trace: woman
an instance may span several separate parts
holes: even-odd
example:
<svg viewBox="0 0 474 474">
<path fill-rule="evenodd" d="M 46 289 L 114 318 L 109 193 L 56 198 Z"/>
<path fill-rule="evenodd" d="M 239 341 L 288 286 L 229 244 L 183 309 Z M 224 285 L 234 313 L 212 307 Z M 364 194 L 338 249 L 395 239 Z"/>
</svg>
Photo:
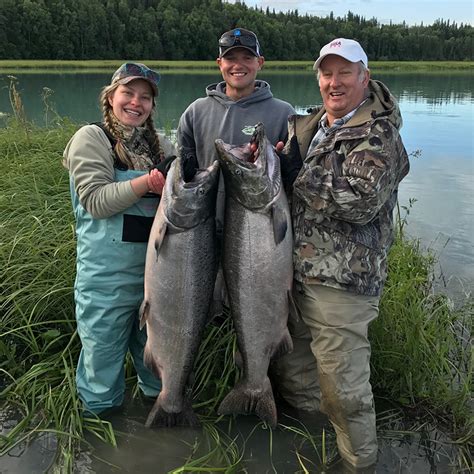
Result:
<svg viewBox="0 0 474 474">
<path fill-rule="evenodd" d="M 155 130 L 152 117 L 158 92 L 159 74 L 140 63 L 125 63 L 115 72 L 109 85 L 103 89 L 100 98 L 104 123 L 83 126 L 72 138 L 64 151 L 64 162 L 69 171 L 72 201 L 76 222 L 77 250 L 77 271 L 75 285 L 75 297 L 77 326 L 82 345 L 76 376 L 77 388 L 86 412 L 97 414 L 112 410 L 122 405 L 125 390 L 124 367 L 125 355 L 130 351 L 137 374 L 139 387 L 146 396 L 156 397 L 162 385 L 143 364 L 143 350 L 147 333 L 138 329 L 138 310 L 143 297 L 143 281 L 146 244 L 165 180 L 166 170 L 175 155 L 175 147 Z"/>
</svg>

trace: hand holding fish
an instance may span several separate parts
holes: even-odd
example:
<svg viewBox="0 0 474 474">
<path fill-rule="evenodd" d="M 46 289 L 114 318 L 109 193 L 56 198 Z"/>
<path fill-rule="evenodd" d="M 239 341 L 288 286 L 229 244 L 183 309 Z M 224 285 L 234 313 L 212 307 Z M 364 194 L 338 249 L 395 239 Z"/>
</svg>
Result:
<svg viewBox="0 0 474 474">
<path fill-rule="evenodd" d="M 254 162 L 257 160 L 258 156 L 258 144 L 255 142 L 251 142 L 250 145 L 250 152 L 249 161 L 253 163 Z"/>
<path fill-rule="evenodd" d="M 155 168 L 151 170 L 147 177 L 148 179 L 147 181 L 149 190 L 150 192 L 161 195 L 163 191 L 163 188 L 165 184 L 165 177 L 162 172 Z"/>
<path fill-rule="evenodd" d="M 299 172 L 303 165 L 303 161 L 300 152 L 296 134 L 291 139 L 288 150 L 283 153 L 284 144 L 281 140 L 276 144 L 275 149 L 280 161 L 282 180 L 287 191 L 291 189 L 295 180 L 299 173 Z"/>
</svg>

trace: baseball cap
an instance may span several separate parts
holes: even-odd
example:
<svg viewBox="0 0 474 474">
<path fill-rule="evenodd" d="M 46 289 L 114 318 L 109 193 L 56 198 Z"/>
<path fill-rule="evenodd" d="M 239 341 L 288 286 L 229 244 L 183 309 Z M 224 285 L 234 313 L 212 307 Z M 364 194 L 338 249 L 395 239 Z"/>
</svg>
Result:
<svg viewBox="0 0 474 474">
<path fill-rule="evenodd" d="M 321 48 L 318 58 L 314 64 L 313 70 L 317 70 L 320 64 L 325 57 L 332 54 L 340 56 L 349 61 L 354 63 L 361 62 L 368 68 L 368 59 L 366 54 L 360 44 L 354 40 L 343 38 L 336 38 Z"/>
<path fill-rule="evenodd" d="M 220 38 L 218 43 L 219 45 L 219 57 L 222 57 L 229 51 L 236 48 L 243 48 L 248 50 L 257 57 L 261 57 L 260 45 L 256 35 L 252 31 L 241 28 L 236 28 L 224 33 Z"/>
<path fill-rule="evenodd" d="M 154 96 L 158 96 L 158 84 L 160 80 L 160 74 L 141 63 L 124 63 L 116 70 L 112 77 L 111 84 L 115 84 L 116 83 L 124 85 L 136 79 L 142 79 L 147 81 L 151 85 Z"/>
</svg>

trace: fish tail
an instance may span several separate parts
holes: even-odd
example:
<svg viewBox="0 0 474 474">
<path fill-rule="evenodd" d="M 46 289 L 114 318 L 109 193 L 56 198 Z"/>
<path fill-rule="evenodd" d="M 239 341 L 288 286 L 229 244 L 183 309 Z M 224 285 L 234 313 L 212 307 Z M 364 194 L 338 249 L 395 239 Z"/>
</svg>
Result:
<svg viewBox="0 0 474 474">
<path fill-rule="evenodd" d="M 237 384 L 225 398 L 221 403 L 218 410 L 218 414 L 222 415 L 231 414 L 255 414 L 263 421 L 267 422 L 271 428 L 275 428 L 277 424 L 277 412 L 271 385 L 267 376 L 262 388 L 255 389 L 243 384 Z"/>
<path fill-rule="evenodd" d="M 145 427 L 149 428 L 154 427 L 172 427 L 176 426 L 199 427 L 200 425 L 199 419 L 193 409 L 190 401 L 184 402 L 181 412 L 169 412 L 164 409 L 163 405 L 164 400 L 160 393 L 157 398 L 149 414 L 145 423 Z"/>
</svg>

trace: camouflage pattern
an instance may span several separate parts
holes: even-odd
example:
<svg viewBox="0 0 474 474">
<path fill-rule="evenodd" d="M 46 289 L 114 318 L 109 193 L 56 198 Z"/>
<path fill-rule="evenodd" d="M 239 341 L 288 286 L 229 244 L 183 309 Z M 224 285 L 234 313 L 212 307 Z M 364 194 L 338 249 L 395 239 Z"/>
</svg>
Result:
<svg viewBox="0 0 474 474">
<path fill-rule="evenodd" d="M 368 87 L 370 96 L 350 120 L 334 133 L 324 138 L 306 158 L 294 185 L 292 209 L 295 238 L 294 262 L 296 279 L 307 284 L 319 284 L 371 296 L 380 295 L 387 272 L 387 252 L 393 240 L 393 211 L 397 198 L 398 185 L 409 170 L 408 157 L 399 133 L 402 121 L 397 103 L 386 87 L 380 82 L 371 80 Z M 308 116 L 290 117 L 288 144 L 293 134 L 297 135 L 301 156 L 305 156 L 325 109 L 318 109 Z"/>
</svg>

